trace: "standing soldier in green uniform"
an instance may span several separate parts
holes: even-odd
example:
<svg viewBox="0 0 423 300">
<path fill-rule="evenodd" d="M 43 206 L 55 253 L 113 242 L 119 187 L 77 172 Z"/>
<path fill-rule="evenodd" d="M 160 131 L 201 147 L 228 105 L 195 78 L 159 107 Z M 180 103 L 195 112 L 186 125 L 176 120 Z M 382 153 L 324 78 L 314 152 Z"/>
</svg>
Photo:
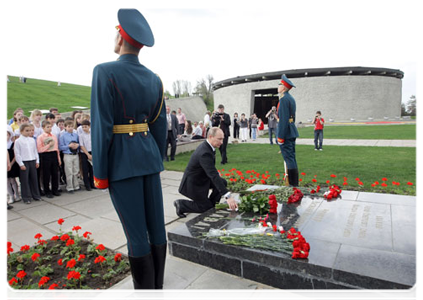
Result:
<svg viewBox="0 0 423 300">
<path fill-rule="evenodd" d="M 296 103 L 294 99 L 289 92 L 292 87 L 295 87 L 293 83 L 283 74 L 280 82 L 278 86 L 279 99 L 278 108 L 279 123 L 278 126 L 278 143 L 281 149 L 282 155 L 287 166 L 288 179 L 290 186 L 298 186 L 299 177 L 295 151 L 295 146 L 296 138 L 299 137 L 298 131 L 295 125 Z"/>
<path fill-rule="evenodd" d="M 135 289 L 147 289 L 162 288 L 167 244 L 164 219 L 162 191 L 160 173 L 164 168 L 162 163 L 166 146 L 166 117 L 162 83 L 158 76 L 141 64 L 138 59 L 140 49 L 144 46 L 154 46 L 154 37 L 148 23 L 141 13 L 134 9 L 120 9 L 118 13 L 119 27 L 115 42 L 115 53 L 120 55 L 117 61 L 100 64 L 95 67 L 93 73 L 91 101 L 92 132 L 92 152 L 95 187 L 102 189 L 109 188 L 111 199 L 122 224 L 127 240 L 128 253 Z"/>
</svg>

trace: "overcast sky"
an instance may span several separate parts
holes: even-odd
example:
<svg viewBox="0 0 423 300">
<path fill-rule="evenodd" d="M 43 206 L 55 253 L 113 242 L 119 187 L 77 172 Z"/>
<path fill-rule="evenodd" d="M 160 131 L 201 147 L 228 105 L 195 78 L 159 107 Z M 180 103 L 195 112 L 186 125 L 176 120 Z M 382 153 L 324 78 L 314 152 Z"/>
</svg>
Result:
<svg viewBox="0 0 423 300">
<path fill-rule="evenodd" d="M 172 83 L 178 79 L 190 81 L 194 88 L 196 81 L 210 74 L 218 81 L 233 77 L 265 72 L 306 68 L 357 66 L 399 69 L 405 73 L 403 81 L 403 102 L 416 93 L 416 76 L 418 52 L 415 39 L 417 34 L 417 1 L 379 1 L 373 0 L 333 1 L 245 1 L 45 1 L 2 1 L 1 18 L 3 32 L 2 47 L 6 54 L 2 58 L 6 74 L 86 85 L 91 85 L 92 69 L 96 64 L 117 59 L 112 49 L 118 23 L 117 12 L 119 8 L 137 8 L 148 20 L 155 36 L 156 43 L 154 47 L 141 49 L 140 61 L 162 78 L 166 89 L 173 94 Z"/>
</svg>

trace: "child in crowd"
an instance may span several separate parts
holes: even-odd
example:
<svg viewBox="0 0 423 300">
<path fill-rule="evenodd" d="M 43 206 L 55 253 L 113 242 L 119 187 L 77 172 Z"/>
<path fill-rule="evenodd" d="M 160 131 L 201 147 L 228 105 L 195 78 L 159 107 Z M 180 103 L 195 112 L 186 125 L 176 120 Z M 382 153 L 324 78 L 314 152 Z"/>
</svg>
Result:
<svg viewBox="0 0 423 300">
<path fill-rule="evenodd" d="M 248 119 L 245 118 L 245 114 L 243 112 L 241 115 L 241 118 L 239 122 L 240 123 L 241 137 L 241 142 L 245 142 L 247 141 L 248 133 Z"/>
<path fill-rule="evenodd" d="M 93 170 L 92 165 L 91 144 L 90 121 L 85 119 L 81 124 L 82 132 L 79 137 L 81 152 L 82 169 L 83 177 L 84 184 L 87 191 L 92 191 L 90 190 L 95 189 L 94 182 Z"/>
<path fill-rule="evenodd" d="M 55 135 L 58 141 L 59 141 L 60 135 L 60 128 L 57 126 L 56 121 L 56 115 L 52 113 L 47 113 L 45 117 L 45 120 L 50 122 L 51 126 L 51 133 Z"/>
<path fill-rule="evenodd" d="M 82 118 L 82 113 L 76 113 L 73 120 L 74 121 L 73 126 L 74 124 L 74 130 L 78 130 L 78 127 L 81 126 Z"/>
<path fill-rule="evenodd" d="M 59 151 L 62 164 L 59 167 L 60 175 L 59 180 L 61 185 L 65 185 L 66 183 L 66 177 L 64 169 L 64 156 L 62 151 Z M 63 134 L 65 132 L 64 125 L 65 120 L 61 118 L 59 119 L 58 119 L 56 123 L 58 128 L 59 128 L 59 133 L 57 136 L 58 141 L 60 142 L 60 138 Z"/>
<path fill-rule="evenodd" d="M 19 139 L 20 133 L 20 126 L 24 124 L 29 124 L 29 118 L 27 116 L 23 115 L 21 115 L 18 120 L 18 124 L 19 126 L 15 131 L 14 129 L 15 141 L 18 137 Z"/>
<path fill-rule="evenodd" d="M 9 199 L 8 203 L 12 203 L 16 202 L 21 201 L 21 198 L 16 180 L 16 177 L 19 177 L 20 170 L 19 166 L 16 162 L 14 151 L 13 132 L 11 126 L 8 126 L 7 131 L 7 147 L 10 165 L 10 168 L 7 173 L 7 190 L 9 195 Z"/>
<path fill-rule="evenodd" d="M 64 134 L 60 137 L 59 148 L 63 153 L 64 155 L 65 170 L 67 186 L 66 188 L 69 193 L 80 189 L 78 178 L 77 176 L 79 172 L 79 157 L 78 153 L 79 147 L 79 139 L 77 134 L 74 130 L 73 121 L 69 120 L 65 122 L 65 130 Z"/>
<path fill-rule="evenodd" d="M 37 147 L 40 159 L 41 166 L 44 191 L 47 198 L 52 198 L 55 196 L 61 196 L 58 190 L 59 186 L 58 175 L 58 168 L 61 163 L 60 154 L 58 148 L 58 141 L 56 136 L 52 132 L 52 127 L 50 122 L 45 119 L 42 123 L 42 127 L 44 131 L 37 139 Z M 50 180 L 51 182 L 51 191 L 50 188 Z"/>
<path fill-rule="evenodd" d="M 19 108 L 15 110 L 13 116 L 13 122 L 10 124 L 14 133 L 18 128 L 19 130 L 19 119 L 23 114 L 23 110 Z"/>
<path fill-rule="evenodd" d="M 255 113 L 252 116 L 251 123 L 252 139 L 254 141 L 256 140 L 257 134 L 258 123 L 258 119 Z"/>
<path fill-rule="evenodd" d="M 82 114 L 81 120 L 81 124 L 77 128 L 78 137 L 79 136 L 81 135 L 83 131 L 82 126 L 83 121 L 86 120 L 90 121 L 90 115 L 88 114 Z"/>
<path fill-rule="evenodd" d="M 264 127 L 264 123 L 260 117 L 259 119 L 258 132 L 258 136 L 262 135 L 263 133 Z"/>
<path fill-rule="evenodd" d="M 37 137 L 43 133 L 43 129 L 41 125 L 41 121 L 42 113 L 40 110 L 36 109 L 34 109 L 31 114 L 29 118 L 30 123 L 34 125 L 34 138 L 37 139 Z"/>
<path fill-rule="evenodd" d="M 36 170 L 39 166 L 39 158 L 35 141 L 33 137 L 33 125 L 27 124 L 22 124 L 20 128 L 21 137 L 16 140 L 14 149 L 16 161 L 20 167 L 20 175 L 21 193 L 24 203 L 29 204 L 31 203 L 31 198 L 37 201 L 41 200 L 41 199 L 38 187 L 37 171 Z"/>
</svg>

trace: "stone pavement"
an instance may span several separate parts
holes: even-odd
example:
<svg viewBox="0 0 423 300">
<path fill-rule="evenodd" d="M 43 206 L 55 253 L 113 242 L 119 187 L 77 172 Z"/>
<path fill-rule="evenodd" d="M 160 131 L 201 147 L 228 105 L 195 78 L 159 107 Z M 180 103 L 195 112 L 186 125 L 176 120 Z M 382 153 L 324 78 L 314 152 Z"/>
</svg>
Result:
<svg viewBox="0 0 423 300">
<path fill-rule="evenodd" d="M 108 192 L 97 190 L 88 192 L 83 189 L 73 194 L 62 193 L 62 196 L 51 199 L 45 198 L 39 202 L 34 201 L 28 205 L 20 201 L 11 205 L 15 208 L 7 211 L 7 240 L 13 243 L 12 248 L 17 249 L 26 244 L 31 245 L 35 243 L 34 235 L 40 233 L 46 238 L 53 236 L 59 231 L 58 219 L 62 217 L 65 221 L 62 226 L 62 230 L 69 231 L 76 225 L 81 226 L 83 231 L 90 231 L 95 242 L 104 244 L 108 248 L 127 254 L 126 239 L 120 222 L 110 199 Z M 164 289 L 273 289 L 273 288 L 259 283 L 244 279 L 193 263 L 168 255 L 166 265 L 164 284 Z M 161 175 L 164 199 L 164 212 L 167 231 L 180 225 L 198 215 L 190 214 L 184 219 L 178 219 L 172 202 L 182 196 L 177 192 L 183 173 L 171 171 L 163 171 Z M 130 276 L 112 288 L 114 289 L 133 289 L 132 277 Z"/>
<path fill-rule="evenodd" d="M 357 139 L 324 139 L 323 144 L 325 146 L 366 146 L 387 147 L 416 147 L 416 140 L 391 140 Z M 305 139 L 300 138 L 296 139 L 296 145 L 307 145 L 314 146 L 314 139 Z M 269 143 L 269 138 L 259 138 L 254 141 L 250 140 L 246 142 L 252 143 L 265 144 Z"/>
</svg>

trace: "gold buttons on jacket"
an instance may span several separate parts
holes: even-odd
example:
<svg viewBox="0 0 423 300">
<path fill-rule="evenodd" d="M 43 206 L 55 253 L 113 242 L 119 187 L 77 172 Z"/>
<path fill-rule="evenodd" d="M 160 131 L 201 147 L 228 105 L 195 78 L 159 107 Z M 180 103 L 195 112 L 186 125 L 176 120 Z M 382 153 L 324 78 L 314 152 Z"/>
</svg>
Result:
<svg viewBox="0 0 423 300">
<path fill-rule="evenodd" d="M 132 136 L 135 134 L 133 132 L 129 132 L 129 135 Z"/>
<path fill-rule="evenodd" d="M 129 122 L 131 125 L 134 121 L 133 120 L 129 120 Z"/>
</svg>

